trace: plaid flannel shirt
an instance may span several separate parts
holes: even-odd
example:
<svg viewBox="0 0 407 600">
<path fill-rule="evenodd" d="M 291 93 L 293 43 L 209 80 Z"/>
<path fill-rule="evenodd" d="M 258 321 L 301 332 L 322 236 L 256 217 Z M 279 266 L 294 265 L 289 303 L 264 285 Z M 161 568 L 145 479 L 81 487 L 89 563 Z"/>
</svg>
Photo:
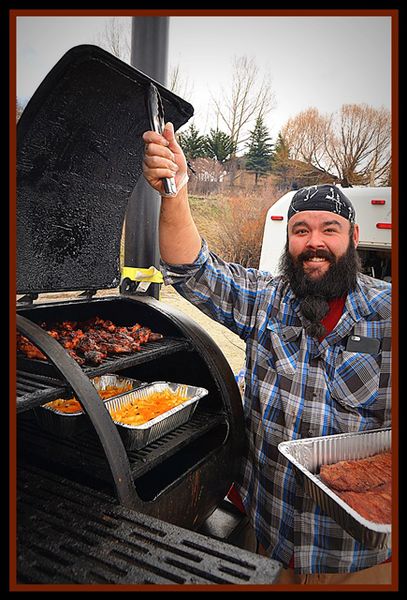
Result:
<svg viewBox="0 0 407 600">
<path fill-rule="evenodd" d="M 243 404 L 248 442 L 248 454 L 243 457 L 239 479 L 235 484 L 253 524 L 258 541 L 265 547 L 270 557 L 288 565 L 293 552 L 295 572 L 302 573 L 352 572 L 384 562 L 392 554 L 389 549 L 374 550 L 365 548 L 331 519 L 297 486 L 291 466 L 278 451 L 278 443 L 287 440 L 367 430 L 390 426 L 391 419 L 391 284 L 358 274 L 357 288 L 348 294 L 342 316 L 334 329 L 320 342 L 306 334 L 304 328 L 306 322 L 299 311 L 299 303 L 288 285 L 281 277 L 232 263 L 227 263 L 210 251 L 204 239 L 199 256 L 192 265 L 171 265 L 161 262 L 165 283 L 173 285 L 178 292 L 208 315 L 238 335 L 246 342 L 246 374 Z M 354 353 L 345 350 L 345 340 L 350 333 L 381 339 L 381 351 L 377 355 Z"/>
</svg>

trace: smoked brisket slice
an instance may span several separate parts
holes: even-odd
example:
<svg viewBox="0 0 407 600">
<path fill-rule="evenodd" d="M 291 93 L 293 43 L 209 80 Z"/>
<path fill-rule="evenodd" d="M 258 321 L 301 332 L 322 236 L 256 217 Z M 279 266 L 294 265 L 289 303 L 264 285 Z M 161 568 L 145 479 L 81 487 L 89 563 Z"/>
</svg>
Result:
<svg viewBox="0 0 407 600">
<path fill-rule="evenodd" d="M 339 491 L 345 491 L 362 492 L 381 485 L 391 480 L 391 452 L 380 453 L 363 459 L 341 461 L 337 463 L 328 465 L 322 465 L 320 471 L 320 475 L 323 482 L 332 489 Z"/>
<path fill-rule="evenodd" d="M 341 492 L 337 492 L 340 498 L 362 516 L 366 519 L 375 523 L 386 524 L 391 523 L 391 481 L 390 481 L 364 492 L 355 492 L 351 491 Z"/>
<path fill-rule="evenodd" d="M 363 459 L 347 460 L 328 465 L 322 465 L 320 469 L 321 480 L 345 502 L 363 517 L 371 522 L 384 524 L 391 522 L 391 452 L 383 452 Z"/>
</svg>

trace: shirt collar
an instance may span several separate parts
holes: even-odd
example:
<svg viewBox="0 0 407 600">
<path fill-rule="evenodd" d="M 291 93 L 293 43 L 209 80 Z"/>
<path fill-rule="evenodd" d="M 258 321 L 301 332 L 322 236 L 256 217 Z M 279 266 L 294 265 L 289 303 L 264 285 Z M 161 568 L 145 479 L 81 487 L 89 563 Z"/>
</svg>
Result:
<svg viewBox="0 0 407 600">
<path fill-rule="evenodd" d="M 356 288 L 348 294 L 345 308 L 356 322 L 360 321 L 363 318 L 372 315 L 377 315 L 377 319 L 389 319 L 391 316 L 391 302 L 388 297 L 388 292 L 385 286 L 381 287 L 382 281 L 378 287 L 372 285 L 363 274 L 358 274 Z"/>
</svg>

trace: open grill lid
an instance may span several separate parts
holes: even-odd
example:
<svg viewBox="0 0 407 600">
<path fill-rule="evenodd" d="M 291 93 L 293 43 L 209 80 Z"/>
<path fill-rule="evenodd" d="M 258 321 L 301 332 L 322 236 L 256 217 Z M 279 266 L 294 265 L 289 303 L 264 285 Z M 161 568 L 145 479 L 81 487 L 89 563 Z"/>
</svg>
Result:
<svg viewBox="0 0 407 600">
<path fill-rule="evenodd" d="M 70 49 L 46 76 L 27 105 L 18 123 L 17 136 L 17 294 L 113 288 L 120 284 L 120 239 L 128 200 L 141 174 L 144 145 L 142 135 L 149 127 L 146 99 L 148 86 L 152 81 L 161 95 L 166 121 L 171 121 L 176 129 L 186 123 L 193 114 L 193 106 L 144 74 L 97 46 L 81 45 Z"/>
</svg>

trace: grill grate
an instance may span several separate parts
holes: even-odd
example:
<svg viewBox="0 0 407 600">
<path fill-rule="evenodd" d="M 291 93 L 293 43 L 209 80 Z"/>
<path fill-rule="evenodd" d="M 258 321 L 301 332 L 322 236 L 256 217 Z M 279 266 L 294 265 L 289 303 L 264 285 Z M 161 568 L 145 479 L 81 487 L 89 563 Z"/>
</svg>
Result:
<svg viewBox="0 0 407 600">
<path fill-rule="evenodd" d="M 17 412 L 23 411 L 60 397 L 61 393 L 66 393 L 70 386 L 64 386 L 62 381 L 57 379 L 57 371 L 51 363 L 37 360 L 30 360 L 23 357 L 18 357 L 18 365 L 17 380 L 20 384 L 17 402 Z M 102 364 L 95 367 L 87 367 L 83 369 L 89 378 L 116 371 L 158 359 L 162 356 L 166 356 L 183 350 L 190 349 L 190 343 L 186 340 L 174 338 L 166 338 L 160 341 L 147 343 L 139 352 L 119 357 L 107 357 Z"/>
<path fill-rule="evenodd" d="M 109 497 L 81 485 L 33 467 L 20 469 L 18 484 L 18 550 L 17 583 L 74 584 L 102 583 L 108 584 L 273 584 L 281 566 L 275 561 L 136 512 L 119 505 Z"/>
<path fill-rule="evenodd" d="M 192 349 L 189 341 L 176 338 L 167 338 L 160 341 L 149 342 L 142 347 L 139 352 L 132 354 L 119 357 L 108 356 L 101 365 L 94 367 L 85 367 L 86 374 L 90 377 L 101 375 L 114 370 L 122 369 L 155 360 L 161 357 L 188 349 Z"/>
<path fill-rule="evenodd" d="M 20 370 L 17 374 L 16 380 L 17 402 L 18 404 L 21 400 L 26 403 L 29 397 L 29 405 L 37 405 L 38 399 L 49 401 L 49 400 L 57 398 L 66 393 L 68 386 L 63 384 L 65 383 L 59 379 Z"/>
<path fill-rule="evenodd" d="M 57 457 L 58 468 L 66 468 L 72 470 L 74 464 L 82 472 L 106 482 L 110 483 L 111 477 L 99 439 L 94 431 L 83 432 L 78 436 L 64 439 L 49 432 L 41 429 L 31 414 L 19 423 L 20 431 L 18 438 L 21 442 L 21 451 L 25 459 L 31 462 L 36 456 L 40 461 L 46 457 L 48 461 L 53 457 Z M 129 460 L 133 478 L 137 479 L 158 465 L 164 460 L 168 459 L 181 448 L 225 424 L 225 417 L 221 414 L 212 414 L 198 410 L 188 422 L 141 449 L 127 452 Z"/>
</svg>

